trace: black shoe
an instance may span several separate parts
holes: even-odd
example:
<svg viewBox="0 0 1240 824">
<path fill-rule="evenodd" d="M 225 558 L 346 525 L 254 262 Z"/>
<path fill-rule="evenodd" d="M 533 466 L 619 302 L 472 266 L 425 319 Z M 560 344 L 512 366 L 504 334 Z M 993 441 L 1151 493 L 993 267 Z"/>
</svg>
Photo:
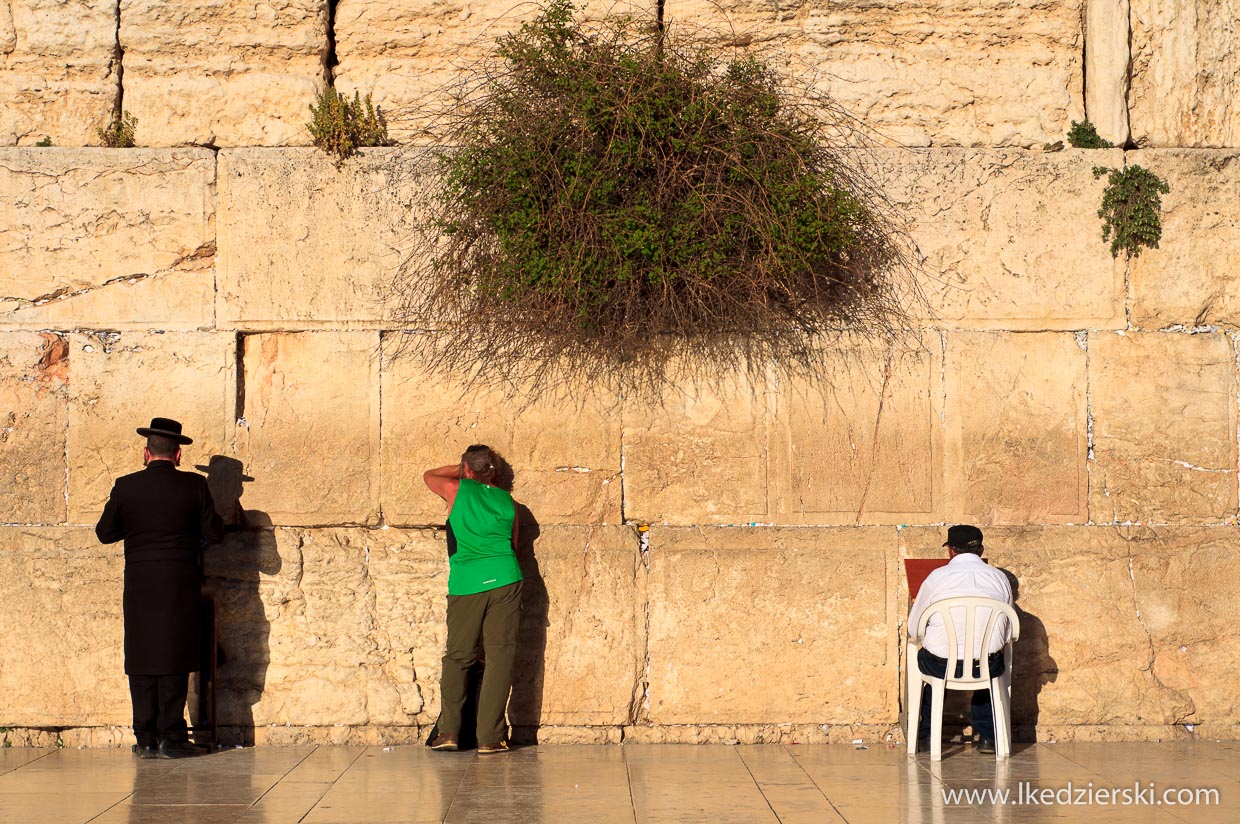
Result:
<svg viewBox="0 0 1240 824">
<path fill-rule="evenodd" d="M 931 750 L 931 745 L 929 737 L 919 737 L 916 744 L 915 753 L 929 753 Z"/>
<path fill-rule="evenodd" d="M 996 751 L 995 741 L 991 739 L 980 738 L 977 747 L 979 753 L 986 754 L 994 754 Z"/>
<path fill-rule="evenodd" d="M 155 759 L 158 755 L 157 750 L 154 746 L 142 744 L 132 746 L 131 751 L 135 753 L 139 759 Z"/>
<path fill-rule="evenodd" d="M 158 750 L 158 757 L 162 759 L 176 759 L 196 757 L 204 753 L 202 750 L 187 741 L 162 740 L 159 745 Z"/>
</svg>

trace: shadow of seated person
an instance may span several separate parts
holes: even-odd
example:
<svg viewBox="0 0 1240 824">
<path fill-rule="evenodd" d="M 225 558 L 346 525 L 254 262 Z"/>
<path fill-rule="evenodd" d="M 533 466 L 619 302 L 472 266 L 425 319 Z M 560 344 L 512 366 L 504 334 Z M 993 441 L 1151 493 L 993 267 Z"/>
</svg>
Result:
<svg viewBox="0 0 1240 824">
<path fill-rule="evenodd" d="M 1020 600 L 1020 582 L 1016 575 L 1007 569 L 1000 569 L 1008 579 L 1013 595 L 1013 605 L 1020 623 L 1020 636 L 1013 647 L 1012 704 L 1012 718 L 1013 740 L 1032 743 L 1037 741 L 1037 732 L 1040 710 L 1039 703 L 1040 693 L 1045 685 L 1056 682 L 1058 674 L 1057 662 L 1049 654 L 1049 638 L 1045 624 L 1039 617 L 1025 610 Z"/>
</svg>

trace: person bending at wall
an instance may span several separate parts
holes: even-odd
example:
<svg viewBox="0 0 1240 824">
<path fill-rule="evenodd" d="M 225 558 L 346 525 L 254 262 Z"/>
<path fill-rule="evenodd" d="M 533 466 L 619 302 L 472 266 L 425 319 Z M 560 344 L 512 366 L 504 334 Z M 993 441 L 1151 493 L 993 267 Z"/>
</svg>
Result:
<svg viewBox="0 0 1240 824">
<path fill-rule="evenodd" d="M 458 463 L 425 471 L 423 478 L 430 490 L 445 500 L 448 507 L 447 536 L 449 567 L 446 652 L 442 660 L 441 707 L 437 736 L 429 743 L 433 751 L 458 751 L 462 710 L 465 702 L 468 670 L 475 663 L 480 640 L 486 661 L 478 704 L 477 731 L 480 755 L 509 751 L 505 714 L 511 687 L 521 609 L 523 578 L 515 552 L 518 542 L 518 524 L 514 500 L 509 493 L 495 485 L 500 456 L 485 445 L 470 445 Z"/>
<path fill-rule="evenodd" d="M 200 645 L 201 549 L 223 537 L 223 526 L 203 475 L 178 471 L 182 446 L 193 443 L 176 420 L 154 417 L 150 426 L 135 430 L 147 439 L 143 455 L 146 469 L 118 478 L 96 527 L 97 538 L 106 545 L 124 539 L 124 579 L 123 598 L 125 671 L 129 677 L 137 755 L 141 758 L 182 758 L 200 754 L 188 741 L 188 728 L 184 717 L 189 672 L 198 670 Z"/>
</svg>

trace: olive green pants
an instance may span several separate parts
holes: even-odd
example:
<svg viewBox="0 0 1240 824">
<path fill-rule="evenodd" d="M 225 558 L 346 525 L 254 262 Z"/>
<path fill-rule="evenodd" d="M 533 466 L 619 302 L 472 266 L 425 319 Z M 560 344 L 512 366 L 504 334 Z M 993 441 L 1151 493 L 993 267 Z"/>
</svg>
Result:
<svg viewBox="0 0 1240 824">
<path fill-rule="evenodd" d="M 446 653 L 442 659 L 440 733 L 456 735 L 460 732 L 462 708 L 465 702 L 468 670 L 476 662 L 480 639 L 485 657 L 485 663 L 477 716 L 477 737 L 480 744 L 492 744 L 507 739 L 505 712 L 511 689 L 520 619 L 523 583 L 518 582 L 493 590 L 465 596 L 448 596 Z"/>
</svg>

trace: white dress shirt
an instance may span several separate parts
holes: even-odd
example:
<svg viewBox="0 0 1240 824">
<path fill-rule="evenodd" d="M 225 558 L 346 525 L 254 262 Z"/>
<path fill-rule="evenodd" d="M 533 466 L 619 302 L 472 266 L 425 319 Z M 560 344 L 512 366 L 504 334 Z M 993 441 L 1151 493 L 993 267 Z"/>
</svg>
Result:
<svg viewBox="0 0 1240 824">
<path fill-rule="evenodd" d="M 931 572 L 922 585 L 911 609 L 908 621 L 908 633 L 914 633 L 922 613 L 932 604 L 947 598 L 965 596 L 986 597 L 1012 604 L 1012 594 L 1009 582 L 1004 573 L 986 563 L 978 556 L 967 553 L 959 553 L 946 565 Z M 948 658 L 947 634 L 941 617 L 936 614 L 929 619 L 923 640 L 923 647 L 931 653 L 942 658 Z M 964 660 L 965 628 L 964 624 L 965 612 L 963 608 L 951 610 L 958 645 L 957 660 Z M 1010 630 L 1006 616 L 1000 616 L 988 650 L 990 654 L 1000 651 L 1006 642 Z M 982 640 L 981 635 L 990 616 L 990 609 L 982 608 L 977 611 L 975 628 L 978 636 L 974 640 L 973 660 L 980 657 Z"/>
</svg>

